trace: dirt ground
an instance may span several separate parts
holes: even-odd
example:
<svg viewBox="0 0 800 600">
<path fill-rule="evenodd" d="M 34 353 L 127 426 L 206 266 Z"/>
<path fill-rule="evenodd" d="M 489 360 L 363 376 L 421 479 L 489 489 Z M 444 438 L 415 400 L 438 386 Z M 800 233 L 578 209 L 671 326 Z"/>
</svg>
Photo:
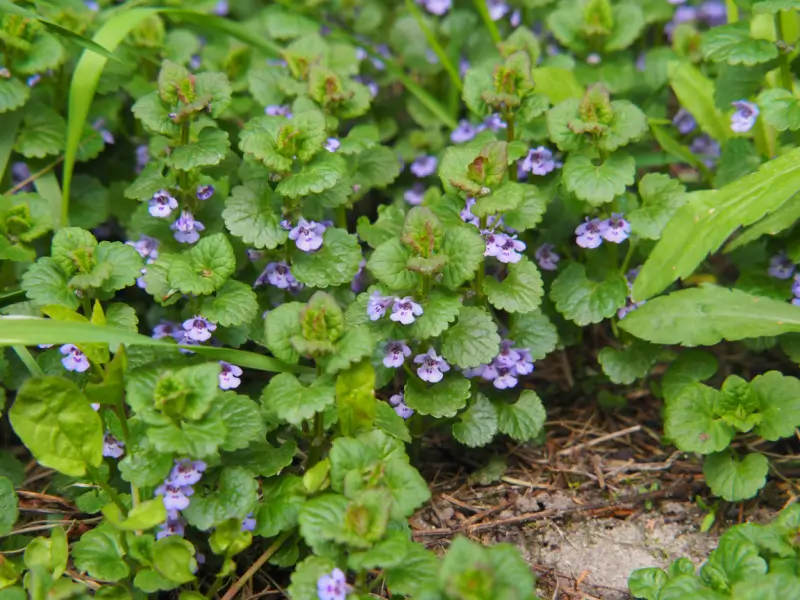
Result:
<svg viewBox="0 0 800 600">
<path fill-rule="evenodd" d="M 445 438 L 432 440 L 428 450 L 440 459 L 428 461 L 424 474 L 432 484 L 433 501 L 410 520 L 416 539 L 432 549 L 444 552 L 453 536 L 466 535 L 486 545 L 504 542 L 517 546 L 537 577 L 539 597 L 548 600 L 628 600 L 627 578 L 635 568 L 664 567 L 680 556 L 688 557 L 699 567 L 715 547 L 720 534 L 730 525 L 743 520 L 765 522 L 796 495 L 792 481 L 775 481 L 758 500 L 734 506 L 720 503 L 716 522 L 709 532 L 700 532 L 705 513 L 696 500 L 700 497 L 713 504 L 703 480 L 700 460 L 661 443 L 659 432 L 647 426 L 655 406 L 641 405 L 642 414 L 608 415 L 592 406 L 581 413 L 570 408 L 568 420 L 556 410 L 547 426 L 547 437 L 542 444 L 510 446 L 469 454 L 476 462 L 464 463 L 464 455 Z"/>
</svg>

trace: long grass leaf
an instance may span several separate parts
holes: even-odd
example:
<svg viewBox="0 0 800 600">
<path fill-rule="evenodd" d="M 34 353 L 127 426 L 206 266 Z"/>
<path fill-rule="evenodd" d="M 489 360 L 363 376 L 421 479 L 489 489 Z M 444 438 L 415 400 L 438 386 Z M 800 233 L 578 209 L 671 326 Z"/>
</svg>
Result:
<svg viewBox="0 0 800 600">
<path fill-rule="evenodd" d="M 70 322 L 30 317 L 6 316 L 0 318 L 0 346 L 29 346 L 41 344 L 59 344 L 106 343 L 157 347 L 176 348 L 176 344 L 163 340 L 157 340 L 140 334 L 111 327 L 81 322 Z M 181 346 L 180 347 L 215 360 L 223 360 L 242 367 L 271 372 L 298 372 L 311 369 L 304 367 L 285 364 L 275 359 L 257 353 L 239 350 L 206 346 Z"/>
<path fill-rule="evenodd" d="M 495 22 L 491 17 L 485 0 L 474 0 L 475 6 L 492 38 L 493 42 L 496 44 L 500 43 L 502 39 L 500 35 L 499 31 Z"/>
<path fill-rule="evenodd" d="M 17 110 L 0 114 L 0 182 L 3 179 L 13 148 L 17 133 L 22 117 L 22 110 Z"/>
<path fill-rule="evenodd" d="M 83 131 L 102 71 L 109 59 L 94 52 L 84 51 L 76 67 L 70 88 L 68 106 L 68 130 L 63 175 L 63 197 L 60 222 L 64 226 L 68 225 L 70 189 L 75 162 Z M 156 12 L 154 9 L 138 8 L 119 13 L 106 22 L 94 36 L 93 41 L 104 47 L 110 52 L 114 50 L 130 31 L 146 18 Z"/>
<path fill-rule="evenodd" d="M 41 175 L 32 181 L 39 195 L 46 199 L 50 205 L 55 231 L 66 225 L 66 221 L 62 221 L 61 207 L 62 205 L 62 195 L 57 178 L 54 172 L 50 171 Z"/>
<path fill-rule="evenodd" d="M 421 12 L 413 0 L 406 0 L 406 6 L 413 16 L 426 38 L 426 39 L 442 65 L 448 74 L 454 86 L 460 91 L 464 88 L 458 71 L 441 45 L 434 34 L 427 25 Z"/>
</svg>

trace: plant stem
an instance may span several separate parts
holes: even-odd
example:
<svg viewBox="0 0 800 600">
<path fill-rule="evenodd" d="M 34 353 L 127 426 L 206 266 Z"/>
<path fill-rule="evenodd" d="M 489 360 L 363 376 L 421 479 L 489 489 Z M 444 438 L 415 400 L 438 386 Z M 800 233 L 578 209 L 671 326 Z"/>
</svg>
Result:
<svg viewBox="0 0 800 600">
<path fill-rule="evenodd" d="M 191 121 L 186 119 L 181 125 L 180 143 L 182 147 L 188 145 L 190 141 L 190 133 Z M 189 197 L 188 184 L 188 172 L 184 171 L 178 171 L 178 187 L 183 193 L 185 197 Z"/>
<path fill-rule="evenodd" d="M 336 227 L 342 229 L 347 230 L 347 214 L 345 205 L 341 205 L 336 207 L 334 215 L 335 219 L 335 223 Z"/>
<path fill-rule="evenodd" d="M 49 172 L 62 163 L 64 159 L 63 155 L 39 171 L 30 175 L 30 176 L 13 187 L 3 194 L 7 196 L 12 195 Z"/>
<path fill-rule="evenodd" d="M 793 80 L 789 62 L 789 57 L 784 45 L 786 45 L 782 17 L 782 12 L 779 11 L 774 18 L 777 37 L 777 41 L 782 43 L 782 47 L 779 48 L 779 57 L 778 57 L 781 76 L 782 86 L 788 91 L 793 93 Z"/>
<path fill-rule="evenodd" d="M 474 290 L 477 297 L 481 304 L 485 304 L 484 287 L 483 287 L 485 275 L 485 261 L 481 261 L 474 282 Z M 484 231 L 487 227 L 487 217 L 485 216 L 480 218 L 480 232 Z"/>
<path fill-rule="evenodd" d="M 232 600 L 238 592 L 254 575 L 277 551 L 281 546 L 291 535 L 292 531 L 286 531 L 281 534 L 262 554 L 240 578 L 230 587 L 222 598 L 222 600 Z"/>
<path fill-rule="evenodd" d="M 633 256 L 636 245 L 634 241 L 629 238 L 628 241 L 629 243 L 628 250 L 624 258 L 620 271 L 623 275 L 627 272 L 628 268 Z"/>
<path fill-rule="evenodd" d="M 727 15 L 728 23 L 733 23 L 739 21 L 739 10 L 735 0 L 726 0 L 725 4 L 726 4 Z"/>
<path fill-rule="evenodd" d="M 496 24 L 491 17 L 485 0 L 474 0 L 474 4 L 491 36 L 494 44 L 499 44 L 502 39 Z"/>
<path fill-rule="evenodd" d="M 214 597 L 223 584 L 224 578 L 220 576 L 216 576 L 215 580 L 209 590 L 206 594 L 206 598 L 210 600 Z"/>
<path fill-rule="evenodd" d="M 509 144 L 515 140 L 515 122 L 513 113 L 509 113 L 506 119 L 507 126 L 506 131 L 506 137 Z M 508 173 L 510 181 L 517 181 L 517 164 L 515 160 L 510 166 Z"/>
<path fill-rule="evenodd" d="M 461 81 L 459 71 L 453 64 L 446 52 L 438 41 L 435 35 L 427 25 L 423 16 L 416 4 L 414 0 L 406 0 L 406 7 L 415 19 L 431 48 L 438 58 L 441 64 L 449 76 L 454 86 L 460 91 L 464 88 Z"/>
<path fill-rule="evenodd" d="M 43 377 L 45 374 L 33 357 L 27 347 L 20 345 L 16 345 L 11 347 L 33 376 Z"/>
<path fill-rule="evenodd" d="M 122 502 L 116 491 L 106 482 L 101 478 L 97 469 L 87 464 L 86 467 L 87 472 L 96 485 L 98 485 L 120 509 L 123 515 L 127 514 L 128 510 L 126 506 Z"/>
<path fill-rule="evenodd" d="M 314 417 L 314 424 L 306 469 L 314 466 L 321 458 L 325 432 L 324 431 L 324 414 L 321 412 L 317 412 Z"/>
</svg>

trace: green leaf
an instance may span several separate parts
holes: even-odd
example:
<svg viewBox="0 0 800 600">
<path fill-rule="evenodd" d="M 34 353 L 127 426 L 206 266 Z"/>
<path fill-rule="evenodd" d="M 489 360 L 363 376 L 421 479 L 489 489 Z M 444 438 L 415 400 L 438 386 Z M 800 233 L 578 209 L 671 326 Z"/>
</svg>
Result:
<svg viewBox="0 0 800 600">
<path fill-rule="evenodd" d="M 395 153 L 389 148 L 385 146 L 378 146 L 362 152 L 355 156 L 355 171 L 352 177 L 354 184 L 360 185 L 362 189 L 369 188 L 383 188 L 394 182 L 400 174 L 401 165 Z"/>
<path fill-rule="evenodd" d="M 641 138 L 648 130 L 647 116 L 638 107 L 627 101 L 620 100 L 611 102 L 611 106 L 613 113 L 612 119 L 608 126 L 608 130 L 598 139 L 598 147 L 611 152 Z"/>
<path fill-rule="evenodd" d="M 740 461 L 735 458 L 728 452 L 717 452 L 706 457 L 703 467 L 706 483 L 714 494 L 721 497 L 730 502 L 736 502 L 749 499 L 755 496 L 765 484 L 769 466 L 767 459 L 761 454 L 754 453 L 748 454 Z"/>
<path fill-rule="evenodd" d="M 16 345 L 100 343 L 155 347 L 171 350 L 176 350 L 176 345 L 170 341 L 154 339 L 150 337 L 111 327 L 95 325 L 90 323 L 64 322 L 28 317 L 0 317 L 0 346 Z M 308 369 L 284 364 L 262 354 L 232 349 L 196 345 L 186 348 L 199 355 L 206 356 L 212 360 L 223 360 L 242 367 L 274 372 L 289 371 L 303 371 Z"/>
<path fill-rule="evenodd" d="M 334 382 L 331 377 L 321 377 L 317 379 L 308 387 L 299 382 L 297 378 L 291 374 L 283 373 L 271 379 L 262 394 L 261 400 L 264 412 L 269 415 L 297 426 L 335 403 L 335 391 Z"/>
<path fill-rule="evenodd" d="M 374 249 L 390 239 L 399 238 L 402 234 L 405 217 L 405 211 L 397 204 L 390 204 L 378 206 L 378 217 L 374 223 L 370 223 L 369 219 L 365 216 L 359 217 L 357 227 L 358 235 L 360 239 L 367 243 L 370 247 Z"/>
<path fill-rule="evenodd" d="M 658 600 L 658 595 L 662 587 L 666 584 L 669 579 L 667 574 L 663 569 L 651 567 L 653 568 L 642 568 L 634 570 L 628 578 L 628 586 L 631 594 L 636 598 L 647 600 Z"/>
<path fill-rule="evenodd" d="M 330 227 L 324 232 L 322 247 L 315 252 L 296 251 L 293 256 L 292 273 L 298 281 L 312 287 L 323 288 L 335 286 L 352 281 L 357 274 L 362 256 L 360 247 L 356 236 L 349 234 L 344 230 Z"/>
<path fill-rule="evenodd" d="M 197 570 L 197 563 L 194 557 L 195 551 L 193 545 L 188 541 L 178 536 L 169 536 L 157 541 L 153 547 L 153 565 L 155 569 L 161 576 L 178 583 L 187 583 L 195 579 L 194 574 Z M 193 503 L 199 499 L 195 497 Z"/>
<path fill-rule="evenodd" d="M 578 263 L 570 263 L 559 275 L 553 283 L 551 289 L 551 298 L 555 304 L 557 309 L 566 318 L 581 326 L 599 322 L 614 315 L 619 308 L 624 306 L 628 293 L 628 285 L 624 278 L 619 273 L 609 272 L 608 277 L 605 281 L 597 282 L 587 277 L 585 267 Z"/>
<path fill-rule="evenodd" d="M 52 257 L 42 257 L 22 274 L 21 286 L 31 300 L 39 305 L 58 304 L 76 310 L 80 304 L 79 299 L 70 287 L 66 276 Z"/>
<path fill-rule="evenodd" d="M 447 256 L 447 261 L 442 270 L 442 284 L 453 290 L 472 278 L 476 272 L 478 267 L 484 261 L 485 243 L 476 230 L 465 227 L 449 228 L 446 232 L 441 254 Z"/>
<path fill-rule="evenodd" d="M 732 102 L 757 95 L 761 89 L 766 73 L 774 68 L 774 62 L 760 64 L 756 66 L 730 65 L 726 63 L 718 66 L 718 74 L 715 80 L 715 94 L 714 98 L 716 107 L 723 112 L 730 111 Z M 759 108 L 762 105 L 759 100 Z"/>
<path fill-rule="evenodd" d="M 494 402 L 498 415 L 498 430 L 520 442 L 527 442 L 538 436 L 544 426 L 546 418 L 546 411 L 538 395 L 530 390 L 524 390 L 517 401 L 511 405 L 501 401 Z"/>
<path fill-rule="evenodd" d="M 264 183 L 254 190 L 250 187 L 238 186 L 231 191 L 231 196 L 225 200 L 225 208 L 222 214 L 226 226 L 232 235 L 239 237 L 245 243 L 259 249 L 263 248 L 272 249 L 286 242 L 289 233 L 279 225 L 281 220 L 279 211 L 281 203 L 279 195 L 272 191 L 268 184 Z"/>
<path fill-rule="evenodd" d="M 736 432 L 715 414 L 715 407 L 720 398 L 720 392 L 700 383 L 686 384 L 672 396 L 668 397 L 665 412 L 665 434 L 683 451 L 708 454 L 726 449 Z"/>
<path fill-rule="evenodd" d="M 709 252 L 716 251 L 737 228 L 752 224 L 779 208 L 794 195 L 800 184 L 800 149 L 796 149 L 764 164 L 757 172 L 741 178 L 719 190 L 695 192 L 688 195 L 688 203 L 680 208 L 665 228 L 662 239 L 652 251 L 634 285 L 634 298 L 638 300 L 645 299 L 661 291 L 677 278 L 689 276 Z"/>
<path fill-rule="evenodd" d="M 414 544 L 409 547 L 400 565 L 385 569 L 387 586 L 396 594 L 401 594 L 417 596 L 427 587 L 435 585 L 439 568 L 439 560 L 435 554 L 420 544 Z"/>
<path fill-rule="evenodd" d="M 742 600 L 781 600 L 787 598 L 800 597 L 800 579 L 793 575 L 775 572 L 746 580 L 741 580 L 733 587 L 733 597 Z"/>
<path fill-rule="evenodd" d="M 336 565 L 332 558 L 312 555 L 310 555 L 301 562 L 297 564 L 291 575 L 291 583 L 287 589 L 290 598 L 306 600 L 312 600 L 317 597 L 318 583 L 319 579 L 324 575 L 329 575 Z"/>
<path fill-rule="evenodd" d="M 687 61 L 677 61 L 669 63 L 668 69 L 670 84 L 681 105 L 693 115 L 700 128 L 706 133 L 719 142 L 723 142 L 731 136 L 730 123 L 720 111 L 716 108 L 714 100 L 715 94 L 714 83 L 696 68 Z"/>
<path fill-rule="evenodd" d="M 133 531 L 150 529 L 165 521 L 167 517 L 166 509 L 162 498 L 159 497 L 146 501 L 132 508 L 124 518 L 120 509 L 116 504 L 109 504 L 104 507 L 102 512 L 110 525 L 116 529 L 123 531 Z"/>
<path fill-rule="evenodd" d="M 334 153 L 322 152 L 317 155 L 297 173 L 293 173 L 281 180 L 276 189 L 277 193 L 292 198 L 296 198 L 311 194 L 317 194 L 334 187 L 346 174 L 346 164 L 343 158 Z"/>
<path fill-rule="evenodd" d="M 265 477 L 271 477 L 280 473 L 283 469 L 291 464 L 297 449 L 296 441 L 291 440 L 276 448 L 264 440 L 251 443 L 248 448 L 226 455 L 226 464 L 245 467 L 252 472 Z"/>
<path fill-rule="evenodd" d="M 50 107 L 39 105 L 28 105 L 23 120 L 23 126 L 17 139 L 14 150 L 27 158 L 43 158 L 61 153 L 64 147 L 66 128 L 66 124 L 63 118 Z"/>
<path fill-rule="evenodd" d="M 410 249 L 397 237 L 382 244 L 373 252 L 368 261 L 366 267 L 381 283 L 393 290 L 409 290 L 418 287 L 420 280 L 420 275 L 407 269 L 407 264 L 411 254 Z M 481 252 L 481 259 L 485 244 Z"/>
<path fill-rule="evenodd" d="M 374 424 L 376 428 L 391 436 L 408 443 L 412 440 L 408 427 L 403 418 L 399 416 L 391 406 L 385 402 L 377 402 L 374 419 Z"/>
<path fill-rule="evenodd" d="M 78 477 L 85 475 L 87 466 L 97 468 L 102 461 L 103 431 L 99 416 L 91 407 L 87 399 L 71 381 L 60 377 L 42 377 L 28 379 L 19 390 L 14 404 L 9 412 L 10 421 L 15 432 L 41 465 L 55 469 L 67 475 Z"/>
<path fill-rule="evenodd" d="M 430 415 L 438 418 L 454 416 L 460 409 L 465 407 L 470 393 L 470 381 L 460 376 L 448 375 L 441 381 L 435 384 L 427 384 L 415 377 L 408 378 L 405 387 L 405 404 L 422 415 Z"/>
<path fill-rule="evenodd" d="M 764 120 L 779 131 L 786 131 L 787 129 L 793 131 L 800 129 L 800 99 L 790 92 L 781 88 L 777 88 L 763 91 L 758 98 L 758 105 Z"/>
<path fill-rule="evenodd" d="M 0 476 L 0 535 L 5 535 L 12 531 L 15 524 L 19 516 L 18 503 L 18 499 L 12 482 L 8 477 Z"/>
<path fill-rule="evenodd" d="M 410 337 L 420 340 L 437 337 L 449 327 L 456 318 L 462 305 L 460 298 L 457 294 L 441 290 L 434 290 L 427 299 L 421 302 L 424 311 L 411 326 Z"/>
<path fill-rule="evenodd" d="M 216 234 L 199 239 L 198 243 L 189 250 L 173 258 L 169 268 L 168 277 L 170 285 L 182 293 L 197 295 L 207 295 L 221 288 L 223 284 L 235 271 L 236 261 L 232 246 L 224 234 Z"/>
<path fill-rule="evenodd" d="M 793 377 L 785 376 L 776 371 L 770 371 L 754 378 L 750 383 L 750 387 L 758 402 L 761 421 L 755 428 L 754 432 L 761 437 L 769 441 L 776 441 L 781 438 L 793 437 L 796 427 L 800 426 L 800 380 Z"/>
<path fill-rule="evenodd" d="M 0 79 L 0 113 L 12 111 L 24 105 L 27 101 L 30 95 L 30 88 L 20 80 L 14 77 L 7 79 Z"/>
<path fill-rule="evenodd" d="M 493 190 L 492 193 L 479 197 L 471 210 L 474 215 L 480 218 L 490 215 L 511 211 L 519 207 L 524 197 L 524 186 L 521 184 L 509 182 Z"/>
<path fill-rule="evenodd" d="M 620 350 L 610 347 L 603 348 L 598 355 L 598 361 L 602 367 L 604 372 L 613 383 L 628 385 L 647 374 L 661 352 L 661 347 L 636 340 L 629 347 Z"/>
<path fill-rule="evenodd" d="M 231 518 L 242 520 L 254 507 L 258 497 L 258 482 L 250 471 L 241 467 L 227 467 L 222 471 L 217 485 L 217 489 L 201 493 L 196 487 L 189 506 L 181 512 L 188 522 L 199 529 L 205 531 Z"/>
<path fill-rule="evenodd" d="M 168 157 L 167 163 L 171 168 L 181 171 L 189 171 L 193 169 L 218 165 L 225 157 L 230 148 L 230 143 L 228 133 L 219 129 L 211 128 L 205 128 L 198 135 L 197 141 L 176 147 Z"/>
<path fill-rule="evenodd" d="M 529 349 L 533 360 L 540 360 L 555 349 L 558 343 L 558 331 L 545 314 L 538 312 L 533 313 L 512 315 L 509 338 L 515 341 L 517 347 Z"/>
<path fill-rule="evenodd" d="M 500 338 L 497 331 L 497 326 L 490 315 L 485 309 L 478 307 L 464 307 L 458 312 L 458 322 L 444 332 L 441 349 L 443 357 L 450 363 L 462 368 L 471 368 L 490 363 L 499 352 Z"/>
<path fill-rule="evenodd" d="M 498 430 L 498 409 L 484 395 L 479 394 L 474 404 L 461 414 L 457 423 L 453 424 L 453 435 L 457 441 L 471 448 L 484 446 L 490 442 Z"/>
<path fill-rule="evenodd" d="M 250 286 L 236 280 L 227 280 L 212 297 L 207 297 L 203 299 L 201 311 L 205 318 L 226 327 L 248 324 L 257 316 L 259 309 L 257 298 Z"/>
<path fill-rule="evenodd" d="M 638 186 L 642 204 L 627 215 L 633 233 L 645 239 L 659 239 L 664 228 L 672 216 L 686 202 L 685 188 L 679 181 L 675 180 L 664 174 L 651 173 L 644 176 L 639 182 Z"/>
<path fill-rule="evenodd" d="M 283 304 L 268 313 L 264 323 L 264 328 L 267 348 L 278 358 L 288 363 L 296 364 L 299 360 L 299 354 L 291 342 L 292 337 L 301 335 L 300 314 L 305 305 L 295 302 Z"/>
<path fill-rule="evenodd" d="M 375 371 L 370 361 L 365 360 L 338 375 L 335 383 L 336 405 L 339 425 L 342 435 L 349 436 L 354 436 L 363 431 L 371 430 L 375 416 L 377 403 L 373 391 L 375 387 Z"/>
<path fill-rule="evenodd" d="M 639 338 L 655 343 L 668 344 L 681 344 L 686 346 L 713 345 L 723 339 L 733 341 L 750 338 L 779 335 L 783 333 L 800 330 L 800 309 L 788 303 L 759 296 L 754 296 L 738 290 L 719 287 L 707 284 L 701 287 L 681 290 L 649 301 L 620 322 L 620 327 Z"/>
<path fill-rule="evenodd" d="M 138 277 L 141 276 L 141 270 L 143 266 L 142 258 L 132 246 L 119 242 L 102 242 L 96 247 L 94 258 L 97 267 L 106 263 L 111 267 L 110 275 L 102 284 L 102 290 L 106 292 L 113 292 L 133 285 Z"/>
<path fill-rule="evenodd" d="M 25 466 L 11 451 L 5 450 L 0 450 L 0 476 L 5 477 L 11 481 L 13 487 L 20 487 L 25 478 Z"/>
<path fill-rule="evenodd" d="M 718 362 L 715 356 L 708 352 L 700 350 L 686 350 L 680 354 L 676 360 L 668 367 L 662 379 L 661 383 L 663 394 L 668 401 L 687 385 L 707 380 L 714 376 L 718 369 Z"/>
<path fill-rule="evenodd" d="M 552 197 L 552 193 L 540 187 L 532 186 L 523 186 L 523 197 L 518 207 L 508 212 L 504 216 L 504 221 L 507 226 L 518 231 L 523 231 L 535 228 L 541 222 L 549 201 Z"/>
<path fill-rule="evenodd" d="M 273 537 L 284 531 L 290 530 L 297 525 L 299 513 L 306 496 L 302 478 L 294 475 L 286 475 L 265 481 L 262 485 L 262 501 L 255 515 L 257 524 L 254 533 L 264 537 Z"/>
<path fill-rule="evenodd" d="M 627 186 L 633 185 L 635 172 L 635 160 L 631 155 L 624 153 L 614 153 L 598 166 L 589 155 L 572 153 L 568 157 L 563 169 L 563 182 L 567 190 L 573 192 L 578 198 L 587 202 L 593 206 L 601 206 L 614 200 L 615 197 L 624 193 Z"/>
<path fill-rule="evenodd" d="M 778 57 L 778 50 L 774 42 L 763 39 L 755 39 L 750 36 L 750 24 L 746 21 L 713 27 L 702 35 L 701 50 L 705 59 L 715 62 L 726 62 L 731 65 L 742 64 L 749 66 L 769 61 Z"/>
<path fill-rule="evenodd" d="M 739 137 L 729 140 L 725 145 L 721 153 L 717 167 L 717 171 L 713 181 L 714 186 L 720 188 L 756 171 L 762 165 L 762 160 L 753 143 L 748 139 Z"/>
<path fill-rule="evenodd" d="M 508 272 L 506 278 L 501 282 L 490 276 L 485 278 L 483 288 L 490 303 L 496 308 L 511 313 L 527 313 L 535 311 L 539 307 L 544 292 L 541 276 L 536 266 L 525 257 L 519 263 L 508 265 Z"/>
<path fill-rule="evenodd" d="M 72 547 L 71 555 L 77 569 L 87 573 L 93 578 L 111 582 L 119 581 L 129 576 L 130 570 L 124 559 L 125 555 L 125 547 L 120 533 L 109 526 L 104 524 L 86 532 L 81 537 Z"/>
<path fill-rule="evenodd" d="M 308 501 L 301 507 L 298 520 L 300 532 L 305 542 L 313 549 L 320 547 L 323 543 L 334 540 L 339 534 L 343 524 L 348 504 L 347 499 L 343 496 L 335 494 L 323 494 Z"/>
</svg>

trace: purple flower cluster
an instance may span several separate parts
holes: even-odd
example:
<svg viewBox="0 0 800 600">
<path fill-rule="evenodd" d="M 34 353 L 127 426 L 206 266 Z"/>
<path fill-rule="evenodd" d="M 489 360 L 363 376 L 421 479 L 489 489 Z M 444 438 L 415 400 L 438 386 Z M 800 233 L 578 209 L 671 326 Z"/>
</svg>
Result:
<svg viewBox="0 0 800 600">
<path fill-rule="evenodd" d="M 450 139 L 452 143 L 457 144 L 464 143 L 472 140 L 481 132 L 488 129 L 496 133 L 501 129 L 505 129 L 507 125 L 498 114 L 491 114 L 481 123 L 474 125 L 465 119 L 460 120 L 457 127 L 451 133 Z M 462 78 L 469 67 L 468 61 L 462 61 Z"/>
<path fill-rule="evenodd" d="M 416 158 L 410 165 L 410 170 L 417 178 L 425 178 L 435 173 L 438 164 L 438 160 L 435 156 L 429 155 L 423 155 Z"/>
<path fill-rule="evenodd" d="M 167 521 L 161 527 L 155 538 L 160 539 L 173 535 L 183 535 L 184 529 L 184 523 L 180 516 L 180 511 L 188 507 L 190 503 L 190 498 L 194 492 L 193 485 L 199 482 L 208 465 L 202 461 L 194 461 L 187 459 L 177 460 L 168 478 L 155 491 L 155 496 L 161 496 L 167 513 Z"/>
<path fill-rule="evenodd" d="M 341 142 L 337 138 L 333 137 L 328 137 L 323 147 L 329 152 L 335 152 L 341 147 Z"/>
<path fill-rule="evenodd" d="M 344 600 L 352 588 L 347 584 L 344 572 L 338 568 L 334 568 L 330 574 L 324 574 L 318 579 L 317 586 L 317 593 L 319 600 Z"/>
<path fill-rule="evenodd" d="M 509 235 L 492 231 L 486 230 L 481 232 L 484 238 L 486 246 L 484 256 L 489 256 L 497 258 L 497 260 L 503 263 L 518 263 L 522 258 L 521 252 L 526 249 L 526 244 L 516 239 L 516 235 Z"/>
<path fill-rule="evenodd" d="M 682 23 L 699 22 L 705 23 L 708 27 L 713 27 L 725 24 L 727 21 L 727 11 L 724 3 L 720 0 L 708 0 L 698 7 L 692 6 L 678 6 L 671 21 L 664 26 L 665 33 L 671 37 L 676 27 Z M 687 0 L 669 0 L 670 4 L 682 5 Z"/>
<path fill-rule="evenodd" d="M 290 120 L 293 116 L 291 110 L 291 106 L 287 105 L 270 105 L 265 108 L 265 114 L 268 116 L 283 116 Z"/>
<path fill-rule="evenodd" d="M 554 159 L 553 152 L 544 146 L 540 146 L 536 148 L 531 149 L 520 165 L 520 169 L 524 172 L 539 176 L 544 176 L 551 172 L 556 168 L 563 165 Z"/>
<path fill-rule="evenodd" d="M 405 359 L 411 355 L 411 350 L 404 340 L 398 340 L 396 341 L 389 341 L 385 350 L 385 355 L 382 362 L 388 368 L 397 368 L 403 365 Z"/>
<path fill-rule="evenodd" d="M 223 361 L 219 361 L 221 368 L 220 373 L 218 377 L 219 381 L 219 388 L 223 390 L 228 390 L 237 388 L 241 382 L 239 378 L 243 372 L 240 367 Z"/>
<path fill-rule="evenodd" d="M 480 227 L 480 219 L 472 213 L 471 209 L 475 204 L 477 200 L 473 197 L 467 197 L 465 203 L 465 207 L 460 212 L 460 216 L 462 220 L 466 223 L 474 225 L 476 227 Z"/>
<path fill-rule="evenodd" d="M 549 271 L 555 271 L 560 260 L 560 256 L 553 251 L 555 247 L 553 244 L 547 243 L 543 243 L 536 251 L 534 256 L 540 268 Z"/>
<path fill-rule="evenodd" d="M 515 348 L 512 340 L 503 340 L 498 355 L 488 364 L 481 365 L 475 368 L 465 370 L 464 375 L 469 378 L 480 377 L 487 381 L 491 381 L 496 389 L 508 389 L 517 386 L 519 376 L 528 375 L 534 370 L 531 354 L 527 348 Z"/>
<path fill-rule="evenodd" d="M 175 232 L 174 237 L 178 242 L 192 244 L 196 243 L 200 237 L 200 232 L 205 230 L 205 226 L 199 221 L 195 220 L 193 214 L 187 210 L 182 210 L 180 216 L 169 228 Z"/>
<path fill-rule="evenodd" d="M 795 264 L 784 252 L 780 252 L 770 259 L 770 265 L 768 269 L 769 275 L 778 279 L 785 280 L 791 278 L 795 271 Z"/>
<path fill-rule="evenodd" d="M 60 353 L 65 356 L 61 360 L 62 364 L 67 370 L 75 372 L 84 372 L 89 369 L 90 365 L 89 361 L 85 354 L 76 346 L 71 344 L 65 344 L 60 347 Z"/>
<path fill-rule="evenodd" d="M 399 393 L 391 396 L 389 399 L 389 403 L 394 409 L 397 415 L 404 419 L 404 420 L 410 418 L 414 414 L 414 410 L 407 406 L 404 400 L 404 393 Z"/>
<path fill-rule="evenodd" d="M 193 214 L 188 210 L 182 210 L 179 217 L 169 228 L 174 232 L 174 238 L 179 242 L 193 244 L 199 240 L 201 232 L 205 230 L 204 224 L 194 218 Z M 177 200 L 165 190 L 158 190 L 149 202 L 149 213 L 155 218 L 168 218 L 178 206 Z M 212 197 L 214 190 L 213 186 L 199 186 L 197 192 L 197 197 L 202 200 Z"/>
<path fill-rule="evenodd" d="M 731 130 L 737 133 L 744 133 L 750 131 L 754 126 L 760 112 L 756 104 L 743 100 L 732 102 L 732 104 L 736 110 L 731 117 Z"/>
<path fill-rule="evenodd" d="M 720 146 L 718 142 L 706 134 L 703 134 L 693 139 L 690 145 L 690 151 L 694 154 L 702 158 L 704 164 L 710 169 L 714 167 L 716 161 L 720 155 Z"/>
<path fill-rule="evenodd" d="M 631 294 L 635 280 L 641 270 L 641 266 L 631 270 L 626 275 L 626 279 L 629 291 L 625 306 L 619 309 L 617 313 L 618 319 L 622 319 L 628 314 L 643 305 L 647 301 L 634 302 Z"/>
<path fill-rule="evenodd" d="M 284 261 L 272 262 L 268 263 L 254 284 L 254 288 L 263 285 L 267 282 L 271 285 L 281 289 L 285 289 L 295 293 L 303 288 L 303 284 L 296 280 L 292 274 L 289 266 Z"/>
<path fill-rule="evenodd" d="M 104 457 L 119 458 L 124 454 L 124 442 L 115 438 L 109 431 L 104 435 L 103 442 L 103 447 L 102 454 Z"/>
<path fill-rule="evenodd" d="M 185 334 L 185 339 L 197 342 L 203 342 L 210 339 L 213 331 L 217 328 L 216 324 L 208 320 L 201 316 L 197 315 L 192 318 L 188 319 L 182 323 Z"/>
<path fill-rule="evenodd" d="M 126 244 L 132 246 L 139 254 L 145 260 L 146 264 L 152 264 L 158 257 L 158 253 L 159 241 L 143 234 L 138 241 L 127 241 Z M 141 268 L 141 276 L 137 278 L 137 286 L 142 289 L 145 289 L 146 285 L 144 280 L 144 276 L 147 272 L 147 267 Z"/>
<path fill-rule="evenodd" d="M 631 230 L 631 226 L 623 217 L 621 213 L 613 213 L 610 218 L 603 220 L 596 218 L 589 220 L 587 217 L 585 222 L 578 226 L 575 231 L 576 236 L 576 242 L 580 247 L 590 249 L 596 248 L 600 246 L 604 240 L 608 242 L 619 244 L 629 237 Z"/>
<path fill-rule="evenodd" d="M 443 373 L 450 371 L 450 365 L 430 347 L 427 353 L 416 355 L 413 360 L 414 363 L 420 365 L 417 369 L 417 375 L 424 381 L 432 383 L 437 383 L 443 379 Z"/>
<path fill-rule="evenodd" d="M 178 208 L 178 203 L 176 199 L 165 190 L 162 189 L 155 193 L 149 203 L 149 212 L 153 217 L 160 218 L 166 218 L 170 216 L 173 211 Z"/>
<path fill-rule="evenodd" d="M 383 296 L 380 292 L 376 291 L 371 294 L 367 308 L 367 313 L 371 321 L 375 321 L 383 317 L 390 306 L 392 306 L 392 313 L 389 319 L 404 325 L 408 325 L 414 322 L 418 316 L 423 315 L 423 308 L 409 296 L 401 298 L 389 296 Z"/>
<path fill-rule="evenodd" d="M 319 249 L 323 243 L 323 235 L 326 229 L 326 225 L 312 221 L 307 221 L 301 216 L 297 225 L 289 231 L 289 239 L 295 241 L 297 248 L 304 252 L 313 252 Z"/>
</svg>

